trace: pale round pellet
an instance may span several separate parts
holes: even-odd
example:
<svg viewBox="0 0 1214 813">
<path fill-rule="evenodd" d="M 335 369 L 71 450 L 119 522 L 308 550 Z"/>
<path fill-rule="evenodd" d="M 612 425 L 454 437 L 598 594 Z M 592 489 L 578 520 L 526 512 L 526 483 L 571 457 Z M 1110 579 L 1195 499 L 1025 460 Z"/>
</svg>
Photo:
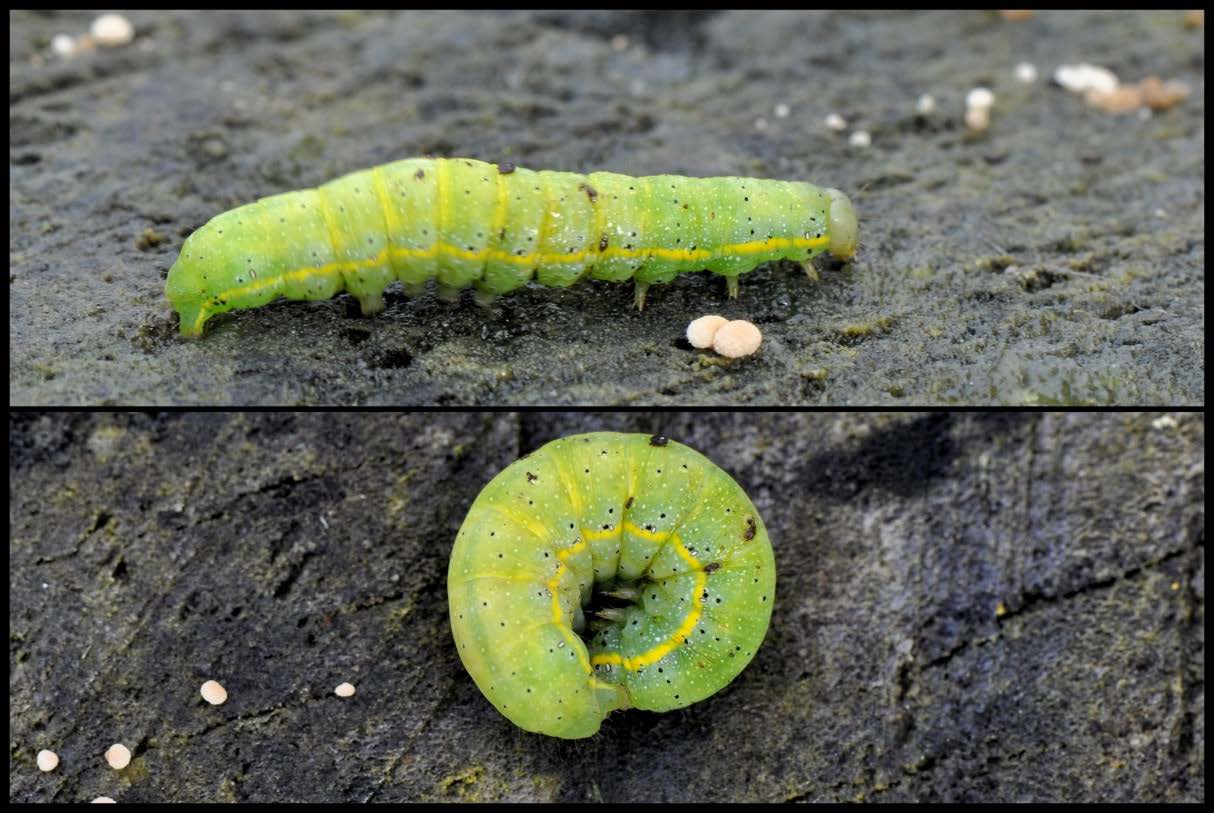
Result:
<svg viewBox="0 0 1214 813">
<path fill-rule="evenodd" d="M 753 324 L 744 320 L 735 320 L 726 323 L 716 331 L 713 341 L 713 347 L 716 352 L 725 357 L 734 358 L 750 355 L 757 351 L 761 343 L 762 337 L 758 328 Z"/>
<path fill-rule="evenodd" d="M 989 108 L 981 107 L 968 107 L 965 113 L 965 120 L 967 127 L 971 132 L 976 133 L 982 132 L 989 128 L 990 121 Z"/>
<path fill-rule="evenodd" d="M 128 766 L 131 760 L 131 752 L 126 746 L 120 743 L 114 743 L 105 753 L 105 758 L 110 767 L 116 770 L 120 770 Z"/>
<path fill-rule="evenodd" d="M 340 697 L 349 697 L 354 695 L 356 690 L 354 686 L 348 682 L 343 682 L 335 688 L 335 694 Z"/>
<path fill-rule="evenodd" d="M 935 111 L 936 107 L 936 103 L 934 97 L 930 94 L 922 94 L 917 101 L 916 110 L 923 115 L 928 115 Z"/>
<path fill-rule="evenodd" d="M 112 804 L 116 803 L 114 799 L 109 797 L 101 796 L 91 800 L 91 803 L 108 803 Z"/>
<path fill-rule="evenodd" d="M 825 123 L 826 127 L 832 130 L 839 131 L 846 129 L 847 125 L 846 120 L 840 115 L 836 113 L 830 113 L 825 119 Z"/>
<path fill-rule="evenodd" d="M 53 36 L 51 42 L 51 49 L 56 55 L 65 57 L 73 54 L 76 49 L 76 44 L 74 38 L 67 34 L 60 33 Z"/>
<path fill-rule="evenodd" d="M 968 108 L 988 109 L 993 106 L 995 99 L 993 92 L 984 87 L 975 87 L 967 93 L 966 102 Z"/>
<path fill-rule="evenodd" d="M 787 118 L 790 114 L 790 106 L 784 103 L 777 103 L 774 108 L 774 115 L 778 118 Z"/>
<path fill-rule="evenodd" d="M 696 348 L 708 348 L 712 346 L 715 332 L 729 321 L 721 316 L 713 314 L 700 317 L 692 321 L 687 328 L 686 335 L 689 343 Z"/>
<path fill-rule="evenodd" d="M 37 767 L 44 772 L 49 772 L 54 770 L 59 764 L 59 757 L 55 752 L 45 749 L 38 752 L 36 759 Z"/>
<path fill-rule="evenodd" d="M 861 148 L 866 148 L 871 146 L 871 135 L 866 130 L 856 130 L 849 136 L 849 144 L 854 147 Z"/>
<path fill-rule="evenodd" d="M 1026 84 L 1030 84 L 1037 80 L 1038 74 L 1036 67 L 1032 63 L 1026 62 L 1022 62 L 1015 65 L 1014 74 L 1018 81 Z"/>
<path fill-rule="evenodd" d="M 227 693 L 223 686 L 214 680 L 209 680 L 201 686 L 200 692 L 203 698 L 209 703 L 213 705 L 219 705 L 224 703 L 227 699 Z"/>
<path fill-rule="evenodd" d="M 134 30 L 132 25 L 124 16 L 117 14 L 105 14 L 96 18 L 91 25 L 90 34 L 99 45 L 110 47 L 115 47 L 129 43 L 134 38 Z"/>
</svg>

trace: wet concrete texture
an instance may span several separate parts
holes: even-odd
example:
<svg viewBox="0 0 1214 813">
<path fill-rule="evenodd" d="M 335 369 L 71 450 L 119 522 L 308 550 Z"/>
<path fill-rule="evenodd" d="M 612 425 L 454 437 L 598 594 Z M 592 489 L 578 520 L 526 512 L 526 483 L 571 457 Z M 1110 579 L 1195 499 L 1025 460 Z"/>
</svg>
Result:
<svg viewBox="0 0 1214 813">
<path fill-rule="evenodd" d="M 59 59 L 49 52 L 53 34 L 87 30 L 88 13 L 10 14 L 10 401 L 22 404 L 1173 404 L 1204 402 L 1204 30 L 1184 27 L 1182 12 L 1039 12 L 1029 22 L 1011 23 L 992 11 L 931 13 L 712 12 L 708 13 L 178 13 L 132 12 L 137 38 L 128 46 Z M 792 262 L 770 265 L 743 277 L 740 300 L 726 301 L 723 280 L 700 272 L 652 290 L 644 313 L 632 310 L 632 286 L 588 281 L 567 289 L 528 288 L 483 309 L 467 295 L 456 305 L 392 290 L 385 313 L 364 320 L 353 298 L 283 303 L 222 317 L 200 343 L 179 341 L 162 288 L 185 236 L 215 214 L 259 197 L 314 186 L 353 170 L 423 154 L 473 157 L 542 169 L 775 177 L 838 187 L 850 193 L 861 218 L 860 254 L 843 268 L 824 266 L 815 285 Z M 1080 60 L 1106 65 L 1128 82 L 1153 74 L 1191 84 L 1187 102 L 1145 120 L 1101 112 L 1046 80 L 1057 65 Z M 758 323 L 766 339 L 758 356 L 729 362 L 689 346 L 682 334 L 689 320 L 713 312 Z M 980 84 L 997 95 L 989 131 L 971 137 L 962 122 L 966 92 Z M 1018 61 L 1034 62 L 1042 78 L 1027 86 L 1012 75 Z M 849 130 L 835 133 L 823 123 L 830 112 L 845 116 Z M 937 99 L 934 114 L 918 114 L 915 102 L 925 92 Z M 859 128 L 871 134 L 870 148 L 848 146 Z"/>
<path fill-rule="evenodd" d="M 10 419 L 10 801 L 84 801 L 99 795 L 131 801 L 649 800 L 1204 801 L 1204 437 L 1201 416 L 1190 414 L 419 414 L 56 414 Z M 703 702 L 673 713 L 617 712 L 591 740 L 566 741 L 525 733 L 496 713 L 458 661 L 448 622 L 445 578 L 452 541 L 474 496 L 501 467 L 557 436 L 599 429 L 660 433 L 706 452 L 748 491 L 770 532 L 779 571 L 772 625 L 754 661 L 728 687 Z M 106 767 L 101 754 L 116 740 L 131 748 L 135 760 L 121 772 Z M 228 703 L 209 707 L 198 694 L 208 678 L 226 686 Z M 63 762 L 47 775 L 33 765 L 39 749 L 57 750 Z M 358 687 L 352 699 L 333 696 L 344 680 Z"/>
</svg>

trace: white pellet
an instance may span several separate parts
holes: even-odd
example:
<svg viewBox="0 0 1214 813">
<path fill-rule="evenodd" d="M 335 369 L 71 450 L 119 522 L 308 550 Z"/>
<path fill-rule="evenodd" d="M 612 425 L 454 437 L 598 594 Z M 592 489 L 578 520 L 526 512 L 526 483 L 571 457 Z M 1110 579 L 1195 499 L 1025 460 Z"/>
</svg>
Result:
<svg viewBox="0 0 1214 813">
<path fill-rule="evenodd" d="M 1054 81 L 1068 90 L 1078 93 L 1085 93 L 1090 90 L 1096 90 L 1105 93 L 1110 93 L 1116 90 L 1120 84 L 1117 76 L 1107 69 L 1085 63 L 1074 65 L 1062 65 L 1057 68 L 1054 74 Z"/>
<path fill-rule="evenodd" d="M 120 743 L 114 743 L 105 753 L 105 759 L 110 766 L 116 770 L 121 770 L 129 765 L 131 758 L 131 752 L 126 746 Z"/>
<path fill-rule="evenodd" d="M 713 346 L 714 333 L 729 321 L 720 315 L 711 314 L 700 317 L 692 321 L 687 327 L 686 334 L 689 343 L 694 347 L 703 349 Z"/>
<path fill-rule="evenodd" d="M 112 804 L 117 803 L 112 798 L 103 796 L 101 796 L 91 800 L 91 803 L 108 803 Z"/>
<path fill-rule="evenodd" d="M 355 687 L 348 682 L 343 682 L 335 688 L 335 694 L 340 697 L 349 697 L 355 695 Z"/>
<path fill-rule="evenodd" d="M 871 144 L 871 136 L 866 130 L 857 130 L 852 133 L 849 138 L 849 144 L 854 147 L 861 148 L 868 148 Z"/>
<path fill-rule="evenodd" d="M 930 94 L 922 94 L 917 101 L 916 108 L 920 114 L 927 115 L 935 111 L 936 107 L 936 103 L 934 97 Z"/>
<path fill-rule="evenodd" d="M 223 686 L 213 680 L 209 680 L 201 686 L 200 691 L 203 698 L 209 703 L 213 705 L 220 705 L 227 701 L 227 693 Z"/>
<path fill-rule="evenodd" d="M 76 47 L 75 41 L 73 37 L 67 34 L 60 33 L 53 36 L 50 45 L 52 52 L 59 56 L 65 57 L 70 56 L 75 53 Z"/>
<path fill-rule="evenodd" d="M 967 108 L 989 109 L 993 106 L 995 99 L 994 94 L 988 89 L 984 87 L 976 87 L 969 91 L 966 98 L 966 104 Z"/>
<path fill-rule="evenodd" d="M 831 130 L 840 131 L 846 129 L 847 125 L 846 120 L 840 115 L 836 113 L 832 113 L 825 117 L 825 126 Z"/>
<path fill-rule="evenodd" d="M 1022 62 L 1015 65 L 1014 74 L 1016 79 L 1023 83 L 1028 84 L 1035 82 L 1038 77 L 1038 73 L 1036 68 L 1032 63 L 1026 62 Z"/>
<path fill-rule="evenodd" d="M 970 132 L 977 133 L 982 132 L 988 129 L 990 121 L 989 108 L 981 107 L 968 107 L 964 115 L 965 122 Z"/>
<path fill-rule="evenodd" d="M 59 757 L 55 752 L 45 749 L 38 752 L 36 759 L 37 767 L 44 772 L 49 772 L 54 770 L 59 764 Z"/>
<path fill-rule="evenodd" d="M 778 118 L 787 118 L 790 113 L 790 109 L 789 105 L 782 103 L 777 103 L 774 108 L 774 115 Z"/>
<path fill-rule="evenodd" d="M 755 325 L 747 321 L 741 320 L 735 320 L 727 323 L 719 328 L 714 335 L 713 342 L 714 350 L 721 355 L 731 358 L 735 358 L 750 355 L 757 351 L 761 343 L 761 333 Z"/>
<path fill-rule="evenodd" d="M 95 19 L 90 28 L 90 34 L 99 45 L 107 47 L 114 47 L 128 44 L 134 37 L 134 30 L 132 25 L 124 16 L 117 14 L 104 14 Z"/>
</svg>

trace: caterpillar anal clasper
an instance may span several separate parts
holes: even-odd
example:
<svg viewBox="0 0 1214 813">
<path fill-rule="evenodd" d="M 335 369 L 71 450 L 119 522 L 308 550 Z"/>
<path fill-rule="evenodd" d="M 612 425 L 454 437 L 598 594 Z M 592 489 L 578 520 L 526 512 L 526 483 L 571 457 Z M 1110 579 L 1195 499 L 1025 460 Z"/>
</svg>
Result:
<svg viewBox="0 0 1214 813">
<path fill-rule="evenodd" d="M 459 657 L 481 691 L 503 715 L 525 730 L 566 738 L 591 737 L 612 710 L 632 707 L 660 712 L 684 707 L 712 695 L 733 680 L 754 656 L 768 629 L 775 593 L 775 560 L 762 520 L 741 487 L 724 471 L 688 446 L 646 435 L 600 432 L 558 439 L 503 469 L 478 495 L 457 535 L 448 570 L 449 616 Z"/>
<path fill-rule="evenodd" d="M 481 298 L 507 293 L 533 281 L 561 288 L 584 278 L 636 283 L 636 306 L 643 306 L 646 289 L 685 272 L 707 270 L 726 277 L 731 295 L 736 295 L 738 276 L 766 262 L 783 259 L 805 262 L 824 251 L 844 260 L 856 252 L 858 220 L 845 194 L 806 183 L 729 177 L 696 178 L 668 175 L 634 177 L 602 171 L 588 174 L 532 170 L 468 159 L 407 159 L 346 175 L 319 187 L 272 196 L 218 215 L 190 235 L 168 275 L 165 293 L 179 316 L 182 335 L 200 336 L 209 317 L 229 310 L 259 307 L 275 299 L 323 300 L 345 290 L 358 298 L 366 315 L 383 309 L 383 289 L 396 280 L 413 289 L 435 278 L 445 295 L 473 286 Z"/>
</svg>

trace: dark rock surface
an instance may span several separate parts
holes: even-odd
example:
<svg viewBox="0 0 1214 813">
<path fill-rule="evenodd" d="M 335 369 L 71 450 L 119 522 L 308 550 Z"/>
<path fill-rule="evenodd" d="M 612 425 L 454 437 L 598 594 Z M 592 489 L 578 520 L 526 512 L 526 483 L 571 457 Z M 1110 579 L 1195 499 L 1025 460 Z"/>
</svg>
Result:
<svg viewBox="0 0 1214 813">
<path fill-rule="evenodd" d="M 1183 12 L 1040 12 L 1027 23 L 1008 22 L 992 11 L 927 13 L 385 13 L 180 13 L 132 12 L 138 36 L 129 46 L 59 59 L 48 50 L 52 35 L 87 31 L 90 13 L 13 12 L 10 16 L 10 401 L 22 404 L 974 404 L 1196 404 L 1204 402 L 1204 30 L 1183 27 Z M 385 314 L 362 320 L 352 299 L 283 303 L 218 319 L 203 342 L 180 342 L 163 292 L 164 276 L 187 234 L 221 211 L 262 196 L 317 185 L 349 171 L 420 154 L 505 160 L 539 169 L 760 176 L 813 181 L 851 192 L 862 222 L 857 261 L 811 284 L 793 264 L 770 265 L 743 278 L 741 300 L 727 302 L 720 279 L 694 273 L 653 291 L 644 314 L 633 312 L 631 286 L 588 282 L 563 290 L 528 288 L 484 310 L 466 297 L 457 305 L 392 292 Z M 1191 99 L 1148 120 L 1102 113 L 1046 80 L 1058 64 L 1079 60 L 1105 65 L 1130 82 L 1151 74 L 1191 83 Z M 691 349 L 681 335 L 690 319 L 712 312 L 753 320 L 766 334 L 760 356 L 731 363 Z M 961 123 L 965 93 L 980 84 L 997 94 L 991 130 L 971 138 Z M 873 135 L 870 149 L 857 148 L 822 123 L 834 111 Z M 1024 86 L 1011 73 L 1021 59 L 1035 63 L 1043 78 Z M 914 106 L 920 94 L 933 93 L 940 109 L 926 118 Z"/>
<path fill-rule="evenodd" d="M 205 414 L 184 415 L 24 414 L 10 419 L 10 801 L 81 801 L 105 794 L 123 802 L 255 800 L 739 800 L 1204 801 L 1204 437 L 1201 416 L 1189 414 L 851 415 L 815 414 Z M 775 547 L 780 582 L 772 626 L 754 662 L 730 686 L 702 703 L 671 714 L 617 712 L 594 739 L 563 741 L 525 733 L 495 713 L 464 671 L 452 646 L 444 578 L 452 540 L 472 499 L 497 469 L 555 436 L 602 428 L 661 433 L 703 450 L 739 480 L 761 511 Z M 135 761 L 121 773 L 106 767 L 101 754 L 115 740 L 131 747 Z M 202 703 L 197 688 L 210 677 L 226 685 L 230 700 L 217 708 Z M 41 747 L 61 754 L 59 770 L 43 775 L 33 763 Z M 358 687 L 353 699 L 338 699 L 332 689 L 346 679 Z"/>
</svg>

